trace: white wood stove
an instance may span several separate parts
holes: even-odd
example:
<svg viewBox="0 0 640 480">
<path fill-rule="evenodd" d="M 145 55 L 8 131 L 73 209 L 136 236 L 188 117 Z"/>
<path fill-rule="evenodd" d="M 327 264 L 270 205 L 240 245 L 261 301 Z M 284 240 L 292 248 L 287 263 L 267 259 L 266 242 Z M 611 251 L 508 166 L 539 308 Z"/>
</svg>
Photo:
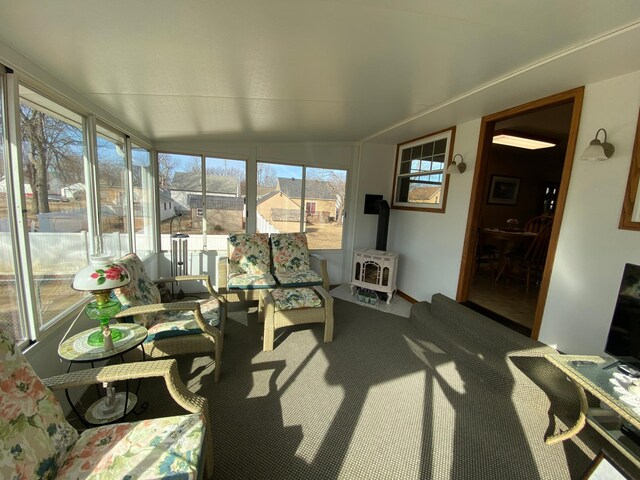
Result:
<svg viewBox="0 0 640 480">
<path fill-rule="evenodd" d="M 369 249 L 367 250 L 357 250 L 354 252 L 352 273 L 352 280 L 350 283 L 351 294 L 354 295 L 358 287 L 370 289 L 379 292 L 387 293 L 387 298 L 386 303 L 389 304 L 397 290 L 396 283 L 396 278 L 398 258 L 398 254 L 394 252 L 389 252 L 378 250 Z"/>
</svg>

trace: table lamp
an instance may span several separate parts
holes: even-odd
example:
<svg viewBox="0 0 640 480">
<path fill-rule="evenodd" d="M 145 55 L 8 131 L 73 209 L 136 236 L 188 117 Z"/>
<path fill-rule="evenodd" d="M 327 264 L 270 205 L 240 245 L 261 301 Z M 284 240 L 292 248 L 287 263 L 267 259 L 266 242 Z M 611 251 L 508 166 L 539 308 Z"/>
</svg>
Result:
<svg viewBox="0 0 640 480">
<path fill-rule="evenodd" d="M 95 299 L 86 306 L 85 311 L 88 317 L 94 320 L 99 320 L 100 328 L 89 336 L 88 343 L 92 346 L 104 346 L 104 340 L 103 332 L 108 329 L 108 324 L 113 315 L 121 311 L 121 303 L 116 299 L 110 297 L 112 289 L 127 285 L 130 280 L 129 274 L 125 268 L 113 263 L 113 256 L 109 254 L 99 254 L 90 256 L 90 263 L 75 275 L 73 283 L 73 289 L 81 291 L 89 291 L 93 294 Z M 113 343 L 122 337 L 122 332 L 116 328 L 110 328 Z"/>
</svg>

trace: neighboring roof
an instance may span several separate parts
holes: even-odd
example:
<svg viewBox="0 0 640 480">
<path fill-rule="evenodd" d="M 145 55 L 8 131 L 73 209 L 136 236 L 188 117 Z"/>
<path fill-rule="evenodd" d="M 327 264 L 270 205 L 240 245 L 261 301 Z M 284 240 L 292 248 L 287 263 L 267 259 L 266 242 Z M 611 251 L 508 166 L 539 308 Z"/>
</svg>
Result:
<svg viewBox="0 0 640 480">
<path fill-rule="evenodd" d="M 411 198 L 418 200 L 429 200 L 433 198 L 437 194 L 441 191 L 441 186 L 427 186 L 425 187 L 419 187 L 411 190 Z"/>
<path fill-rule="evenodd" d="M 165 202 L 165 201 L 168 202 L 172 200 L 171 196 L 171 192 L 165 189 L 161 188 L 159 191 L 159 195 L 160 201 Z"/>
<path fill-rule="evenodd" d="M 233 177 L 213 175 L 206 175 L 206 183 L 207 191 L 213 193 L 219 193 L 235 195 L 239 192 L 240 181 L 237 177 Z M 194 191 L 201 191 L 201 174 L 196 172 L 175 172 L 173 179 L 169 186 L 169 190 Z"/>
<path fill-rule="evenodd" d="M 305 199 L 336 200 L 336 195 L 331 187 L 329 182 L 316 180 L 306 180 L 305 189 Z M 300 179 L 278 177 L 278 183 L 279 189 L 289 197 L 292 198 L 302 198 L 302 180 Z"/>
</svg>

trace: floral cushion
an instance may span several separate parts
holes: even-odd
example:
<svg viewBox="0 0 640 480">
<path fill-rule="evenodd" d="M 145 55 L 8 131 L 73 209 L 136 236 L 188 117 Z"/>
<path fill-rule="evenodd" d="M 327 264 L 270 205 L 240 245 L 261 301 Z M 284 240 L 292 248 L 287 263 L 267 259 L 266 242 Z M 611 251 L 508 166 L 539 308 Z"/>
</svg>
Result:
<svg viewBox="0 0 640 480">
<path fill-rule="evenodd" d="M 277 283 L 274 277 L 270 274 L 236 274 L 229 277 L 227 284 L 227 288 L 232 289 L 241 289 L 245 290 L 275 288 Z"/>
<path fill-rule="evenodd" d="M 182 310 L 180 311 L 171 311 L 159 312 L 148 325 L 148 336 L 144 343 L 152 342 L 157 339 L 184 335 L 197 334 L 202 332 L 197 323 L 191 310 Z M 217 299 L 213 298 L 199 301 L 202 315 L 207 323 L 212 326 L 218 327 L 220 322 L 220 304 Z"/>
<path fill-rule="evenodd" d="M 276 289 L 270 292 L 273 299 L 276 311 L 288 310 L 304 308 L 313 308 L 322 307 L 322 301 L 312 288 L 292 288 L 290 289 Z"/>
<path fill-rule="evenodd" d="M 57 479 L 189 479 L 196 479 L 201 460 L 200 455 L 204 439 L 204 422 L 197 414 L 186 415 L 147 420 L 131 423 L 102 426 L 84 431 L 67 458 L 58 475 Z"/>
<path fill-rule="evenodd" d="M 271 241 L 274 269 L 275 273 L 303 271 L 310 269 L 309 251 L 306 234 L 302 233 L 286 233 L 282 234 L 271 234 Z"/>
<path fill-rule="evenodd" d="M 76 430 L 66 421 L 61 407 L 55 396 L 42 382 L 36 374 L 9 334 L 0 329 L 0 478 L 12 479 L 43 478 L 54 478 L 59 467 L 63 462 L 78 437 Z"/>
<path fill-rule="evenodd" d="M 207 323 L 212 326 L 219 326 L 221 315 L 220 302 L 215 298 L 209 298 L 207 299 L 198 300 L 201 313 Z M 156 316 L 150 323 L 150 328 L 160 323 L 169 322 L 193 320 L 195 323 L 193 310 L 175 310 L 173 311 L 169 311 L 159 312 Z"/>
<path fill-rule="evenodd" d="M 229 234 L 228 242 L 229 274 L 266 274 L 270 273 L 271 267 L 269 243 L 269 239 L 268 234 L 257 233 L 255 234 Z"/>
<path fill-rule="evenodd" d="M 161 297 L 159 289 L 147 275 L 143 263 L 135 253 L 130 253 L 113 263 L 127 269 L 131 280 L 129 284 L 123 287 L 114 289 L 114 293 L 124 308 L 129 307 L 161 303 Z M 136 322 L 145 325 L 152 320 L 154 314 L 142 314 L 136 316 Z"/>
<path fill-rule="evenodd" d="M 292 287 L 322 285 L 323 283 L 323 279 L 319 274 L 312 270 L 304 270 L 306 271 L 290 272 L 283 272 L 275 274 L 277 280 L 281 286 Z"/>
</svg>

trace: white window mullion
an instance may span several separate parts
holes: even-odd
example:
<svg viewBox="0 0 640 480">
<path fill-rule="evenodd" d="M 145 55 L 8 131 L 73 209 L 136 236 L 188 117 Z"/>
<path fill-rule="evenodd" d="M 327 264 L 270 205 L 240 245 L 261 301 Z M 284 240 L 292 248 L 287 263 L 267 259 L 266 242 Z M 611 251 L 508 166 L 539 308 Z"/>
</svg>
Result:
<svg viewBox="0 0 640 480">
<path fill-rule="evenodd" d="M 206 171 L 207 167 L 205 155 L 201 155 L 201 168 L 202 200 L 202 209 L 203 213 L 202 222 L 202 236 L 203 250 L 207 252 L 207 234 L 208 230 L 207 223 L 207 175 Z M 192 211 L 188 213 L 192 216 Z"/>
<path fill-rule="evenodd" d="M 27 211 L 26 202 L 22 186 L 23 182 L 22 165 L 22 143 L 20 123 L 20 110 L 19 83 L 17 77 L 13 74 L 7 74 L 7 125 L 9 145 L 9 159 L 7 176 L 12 180 L 7 182 L 7 193 L 10 207 L 9 214 L 9 221 L 13 242 L 15 274 L 18 294 L 19 311 L 22 313 L 20 321 L 28 338 L 35 340 L 38 335 L 37 308 L 37 297 L 35 293 L 35 282 L 30 280 L 33 279 L 28 238 Z"/>
<path fill-rule="evenodd" d="M 101 234 L 100 227 L 100 195 L 98 177 L 97 179 L 98 171 L 97 136 L 96 119 L 94 115 L 90 115 L 86 117 L 85 128 L 86 148 L 84 160 L 85 164 L 85 174 L 86 196 L 89 236 L 88 254 L 95 253 L 96 241 L 97 236 Z"/>
<path fill-rule="evenodd" d="M 127 173 L 124 187 L 126 192 L 127 202 L 126 214 L 127 220 L 129 226 L 128 231 L 129 243 L 130 247 L 129 252 L 136 252 L 135 218 L 134 209 L 135 208 L 134 201 L 133 172 L 132 143 L 129 136 L 125 136 L 125 140 L 124 147 L 126 163 L 126 169 Z"/>
<path fill-rule="evenodd" d="M 300 227 L 299 232 L 305 232 L 306 224 L 306 198 L 305 194 L 306 178 L 306 167 L 304 164 L 302 167 L 301 198 L 300 205 Z"/>
</svg>

